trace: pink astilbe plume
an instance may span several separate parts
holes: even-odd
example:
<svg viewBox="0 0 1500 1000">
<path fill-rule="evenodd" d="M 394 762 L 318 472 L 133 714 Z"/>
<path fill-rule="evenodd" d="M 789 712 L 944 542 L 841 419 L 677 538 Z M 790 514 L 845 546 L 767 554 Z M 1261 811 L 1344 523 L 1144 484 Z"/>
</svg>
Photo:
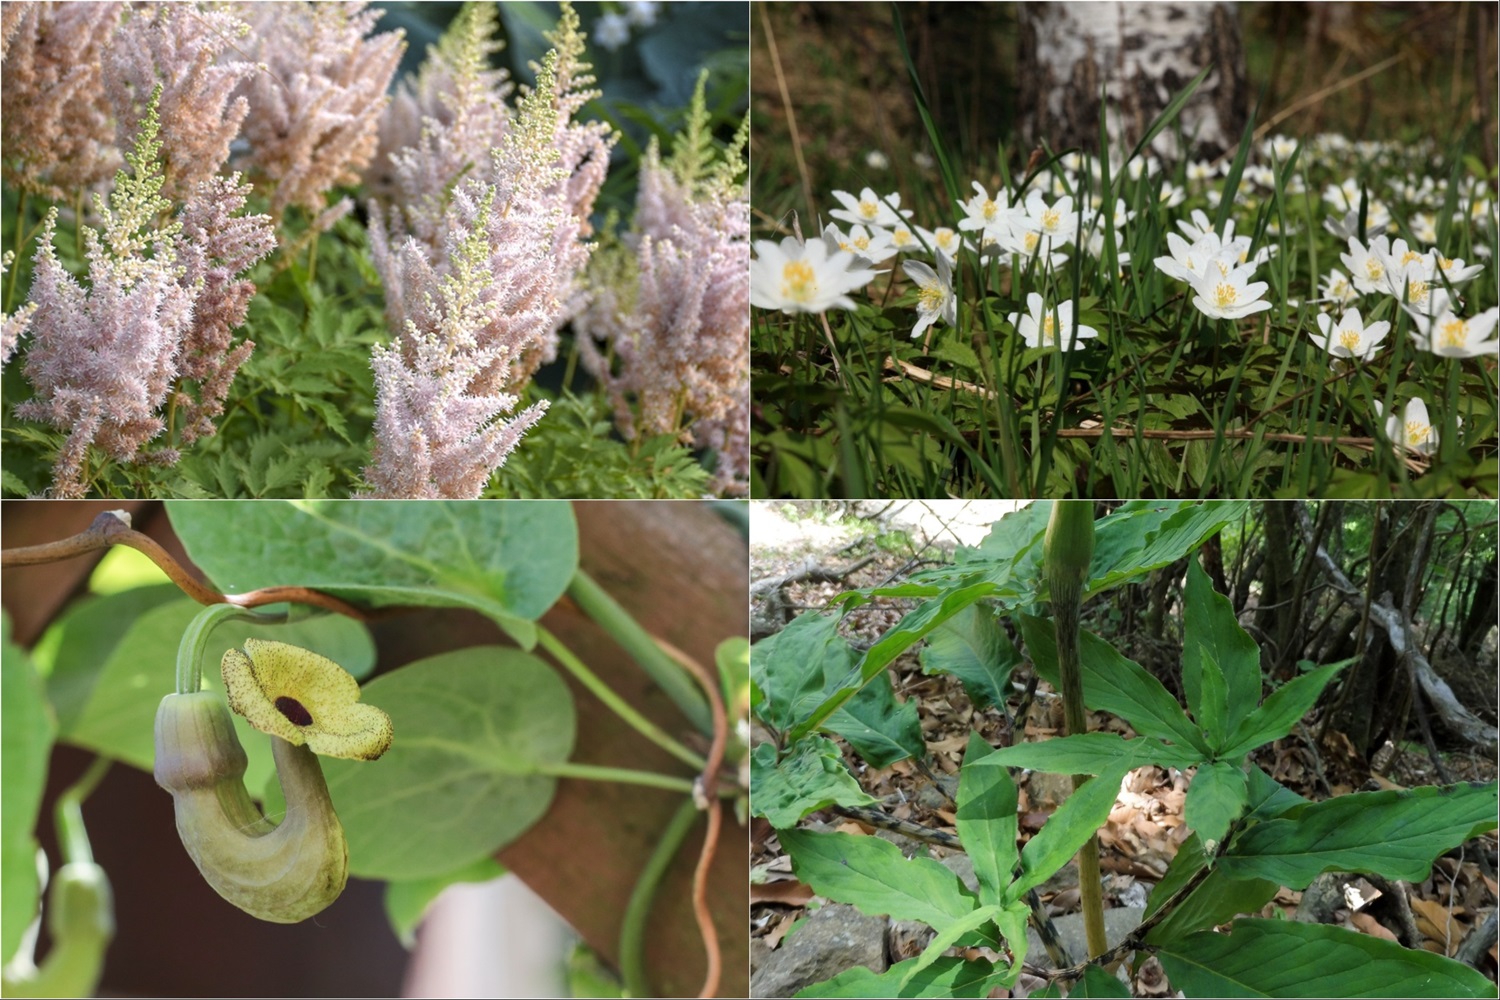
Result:
<svg viewBox="0 0 1500 1000">
<path fill-rule="evenodd" d="M 155 220 L 171 206 L 160 195 L 162 176 L 157 161 L 156 116 L 149 112 L 108 203 L 96 194 L 95 209 L 103 221 L 102 235 L 91 228 L 83 230 L 90 282 L 87 290 L 58 263 L 53 244 L 57 210 L 50 210 L 38 245 L 30 301 L 36 306 L 31 325 L 33 340 L 22 369 L 35 389 L 35 397 L 15 408 L 18 416 L 50 424 L 69 433 L 53 468 L 53 494 L 64 498 L 84 495 L 83 464 L 91 444 L 119 461 L 175 462 L 177 454 L 168 448 L 149 455 L 144 449 L 166 426 L 158 413 L 172 385 L 180 346 L 191 323 L 196 289 L 185 285 L 176 252 L 177 222 L 158 227 Z"/>
<path fill-rule="evenodd" d="M 504 46 L 494 38 L 498 22 L 495 4 L 470 1 L 429 53 L 418 74 L 402 83 L 381 119 L 380 148 L 365 175 L 367 191 L 390 208 L 392 239 L 410 233 L 436 251 L 442 244 L 441 224 L 453 186 L 464 177 L 494 183 L 492 150 L 500 144 L 512 117 L 505 101 L 512 90 L 507 71 L 489 68 L 489 57 Z"/>
<path fill-rule="evenodd" d="M 635 221 L 633 268 L 604 260 L 594 274 L 597 287 L 589 307 L 580 316 L 582 359 L 615 399 L 616 423 L 624 435 L 676 433 L 697 446 L 716 449 L 719 460 L 713 487 L 719 492 L 742 493 L 748 484 L 749 204 L 739 154 L 747 134 L 743 125 L 725 159 L 713 165 L 701 80 L 684 134 L 678 137 L 672 164 L 663 164 L 654 143 L 642 162 Z M 589 342 L 590 338 L 608 341 L 613 348 L 618 371 L 605 368 L 605 359 Z"/>
<path fill-rule="evenodd" d="M 157 111 L 161 119 L 167 195 L 178 199 L 221 170 L 228 158 L 231 144 L 250 109 L 245 96 L 230 98 L 236 87 L 259 71 L 254 62 L 221 57 L 237 49 L 250 27 L 228 10 L 187 3 L 142 4 L 131 9 L 121 25 L 116 43 L 107 53 L 108 93 L 116 113 L 118 134 L 122 137 L 134 134 L 156 87 L 162 87 Z"/>
<path fill-rule="evenodd" d="M 257 290 L 254 282 L 240 276 L 276 248 L 273 223 L 268 215 L 239 215 L 252 188 L 233 177 L 211 177 L 201 182 L 185 205 L 179 220 L 182 226 L 181 255 L 184 266 L 183 285 L 197 290 L 193 321 L 181 351 L 179 376 L 198 382 L 196 399 L 180 386 L 174 400 L 182 419 L 182 444 L 213 435 L 234 375 L 255 348 L 252 340 L 233 345 L 232 332 L 242 324 Z"/>
<path fill-rule="evenodd" d="M 507 329 L 509 306 L 525 306 L 526 288 L 492 284 L 493 228 L 497 220 L 495 189 L 470 180 L 456 195 L 451 211 L 470 220 L 450 219 L 447 274 L 437 275 L 414 237 L 408 239 L 396 258 L 387 260 L 393 282 L 404 291 L 408 308 L 404 327 L 392 348 L 376 347 L 371 358 L 378 393 L 373 462 L 364 472 L 373 496 L 413 498 L 476 498 L 525 432 L 545 413 L 546 403 L 537 403 L 507 421 L 500 418 L 513 412 L 519 400 L 501 389 L 524 329 Z"/>
<path fill-rule="evenodd" d="M 120 163 L 111 111 L 102 78 L 102 57 L 112 43 L 124 4 L 115 2 L 66 3 L 10 2 L 3 7 L 3 47 L 0 51 L 0 145 L 4 151 L 4 177 L 13 184 L 57 200 L 109 177 Z"/>
<path fill-rule="evenodd" d="M 359 2 L 240 4 L 239 12 L 252 26 L 253 53 L 267 68 L 242 84 L 239 92 L 248 98 L 250 111 L 242 130 L 250 145 L 249 164 L 275 186 L 271 195 L 272 215 L 279 221 L 288 206 L 299 206 L 315 217 L 314 227 L 324 230 L 352 207 L 347 198 L 327 209 L 326 194 L 338 185 L 356 184 L 377 148 L 379 117 L 388 100 L 386 91 L 406 45 L 400 30 L 367 37 L 381 14 Z"/>
<path fill-rule="evenodd" d="M 0 366 L 7 364 L 18 344 L 20 337 L 26 333 L 29 327 L 31 318 L 37 307 L 37 303 L 29 302 L 15 312 L 0 317 Z M 10 269 L 14 259 L 14 253 L 7 251 L 0 258 L 0 278 Z"/>
</svg>

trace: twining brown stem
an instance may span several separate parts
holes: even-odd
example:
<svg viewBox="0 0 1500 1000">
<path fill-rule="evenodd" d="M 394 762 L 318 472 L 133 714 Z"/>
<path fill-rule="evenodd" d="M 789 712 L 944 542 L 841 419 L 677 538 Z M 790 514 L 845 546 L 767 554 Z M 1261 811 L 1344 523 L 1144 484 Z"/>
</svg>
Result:
<svg viewBox="0 0 1500 1000">
<path fill-rule="evenodd" d="M 272 586 L 236 595 L 221 594 L 195 577 L 164 548 L 149 536 L 132 528 L 127 514 L 121 511 L 108 511 L 98 515 L 85 531 L 54 542 L 0 550 L 0 567 L 34 565 L 55 562 L 102 550 L 114 545 L 122 545 L 135 549 L 148 557 L 189 597 L 202 605 L 229 604 L 249 608 L 284 602 L 314 606 L 366 622 L 377 616 L 329 594 L 301 586 Z"/>
<path fill-rule="evenodd" d="M 704 767 L 696 783 L 695 795 L 701 808 L 706 809 L 708 824 L 693 879 L 693 908 L 707 958 L 707 969 L 699 997 L 712 997 L 717 994 L 721 973 L 721 955 L 716 932 L 707 901 L 707 880 L 716 850 L 722 824 L 722 806 L 716 788 L 719 770 L 723 762 L 728 734 L 727 714 L 717 681 L 702 664 L 658 638 L 659 645 L 691 674 L 702 688 L 710 706 L 713 728 L 712 740 Z"/>
</svg>

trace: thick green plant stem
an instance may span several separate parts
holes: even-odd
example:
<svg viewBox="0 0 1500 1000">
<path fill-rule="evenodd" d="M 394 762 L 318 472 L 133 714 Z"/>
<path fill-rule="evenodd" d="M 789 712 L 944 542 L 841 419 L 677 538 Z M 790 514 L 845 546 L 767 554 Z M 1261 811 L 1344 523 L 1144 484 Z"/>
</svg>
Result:
<svg viewBox="0 0 1500 1000">
<path fill-rule="evenodd" d="M 618 603 L 581 569 L 576 571 L 567 592 L 591 619 L 612 636 L 641 666 L 674 702 L 695 727 L 706 734 L 713 731 L 712 717 L 705 699 L 688 675 Z"/>
<path fill-rule="evenodd" d="M 1093 508 L 1089 501 L 1063 500 L 1054 503 L 1046 534 L 1044 564 L 1053 616 L 1067 735 L 1086 733 L 1087 727 L 1079 659 L 1079 615 L 1094 545 Z M 1102 891 L 1097 836 L 1091 836 L 1079 852 L 1080 896 L 1090 959 L 1104 953 L 1108 947 L 1104 929 Z M 1087 779 L 1085 775 L 1073 775 L 1075 789 Z"/>
<path fill-rule="evenodd" d="M 644 943 L 647 921 L 656 890 L 672 859 L 691 829 L 699 811 L 690 796 L 680 806 L 662 833 L 655 850 L 643 868 L 630 897 L 622 920 L 619 951 L 620 969 L 629 995 L 635 997 L 655 996 L 646 977 Z"/>
</svg>

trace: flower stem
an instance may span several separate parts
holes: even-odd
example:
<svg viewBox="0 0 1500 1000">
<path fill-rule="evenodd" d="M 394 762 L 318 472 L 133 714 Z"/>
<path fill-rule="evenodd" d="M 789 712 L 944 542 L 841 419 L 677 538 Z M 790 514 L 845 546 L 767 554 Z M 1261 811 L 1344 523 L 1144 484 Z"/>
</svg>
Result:
<svg viewBox="0 0 1500 1000">
<path fill-rule="evenodd" d="M 97 786 L 112 765 L 112 761 L 106 757 L 99 756 L 95 758 L 80 778 L 60 795 L 55 806 L 55 822 L 60 847 L 66 864 L 94 862 L 91 847 L 82 819 L 81 805 Z"/>
<path fill-rule="evenodd" d="M 605 766 L 564 762 L 555 764 L 537 763 L 533 773 L 580 780 L 610 781 L 652 787 L 691 795 L 694 787 L 692 779 L 678 777 L 643 771 Z"/>
<path fill-rule="evenodd" d="M 596 675 L 551 632 L 538 624 L 538 641 L 569 673 L 626 723 L 652 742 L 696 770 L 702 770 L 705 765 L 704 758 L 688 749 L 634 709 Z"/>
<path fill-rule="evenodd" d="M 260 613 L 229 604 L 216 604 L 207 607 L 196 615 L 184 633 L 180 642 L 176 666 L 176 694 L 195 693 L 201 689 L 201 658 L 207 644 L 208 637 L 215 627 L 227 621 L 238 620 L 259 624 L 272 624 L 287 621 L 287 613 Z"/>
<path fill-rule="evenodd" d="M 696 728 L 706 733 L 712 730 L 712 719 L 705 700 L 680 666 L 661 649 L 653 638 L 606 592 L 581 569 L 575 572 L 567 592 L 591 619 L 614 638 L 667 694 Z"/>
<path fill-rule="evenodd" d="M 622 919 L 619 950 L 621 973 L 630 996 L 646 997 L 655 995 L 646 977 L 643 947 L 647 920 L 656 891 L 671 861 L 692 827 L 698 810 L 689 798 L 682 803 L 662 833 L 654 851 L 643 868 L 632 892 Z"/>
</svg>

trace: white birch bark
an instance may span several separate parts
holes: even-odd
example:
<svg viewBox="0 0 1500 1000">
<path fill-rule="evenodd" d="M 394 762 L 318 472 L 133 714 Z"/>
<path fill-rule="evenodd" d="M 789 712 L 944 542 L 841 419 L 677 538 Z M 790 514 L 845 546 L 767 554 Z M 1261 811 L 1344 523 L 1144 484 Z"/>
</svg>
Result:
<svg viewBox="0 0 1500 1000">
<path fill-rule="evenodd" d="M 1097 150 L 1101 87 L 1106 95 L 1105 113 L 1111 151 L 1131 149 L 1172 97 L 1206 65 L 1214 68 L 1178 118 L 1152 141 L 1152 149 L 1163 158 L 1180 158 L 1179 131 L 1189 140 L 1187 154 L 1196 158 L 1217 156 L 1236 145 L 1246 117 L 1246 83 L 1238 17 L 1234 3 L 1128 2 L 1022 2 L 1019 76 L 1022 125 L 1033 144 L 1045 141 L 1053 150 L 1074 147 Z"/>
</svg>

